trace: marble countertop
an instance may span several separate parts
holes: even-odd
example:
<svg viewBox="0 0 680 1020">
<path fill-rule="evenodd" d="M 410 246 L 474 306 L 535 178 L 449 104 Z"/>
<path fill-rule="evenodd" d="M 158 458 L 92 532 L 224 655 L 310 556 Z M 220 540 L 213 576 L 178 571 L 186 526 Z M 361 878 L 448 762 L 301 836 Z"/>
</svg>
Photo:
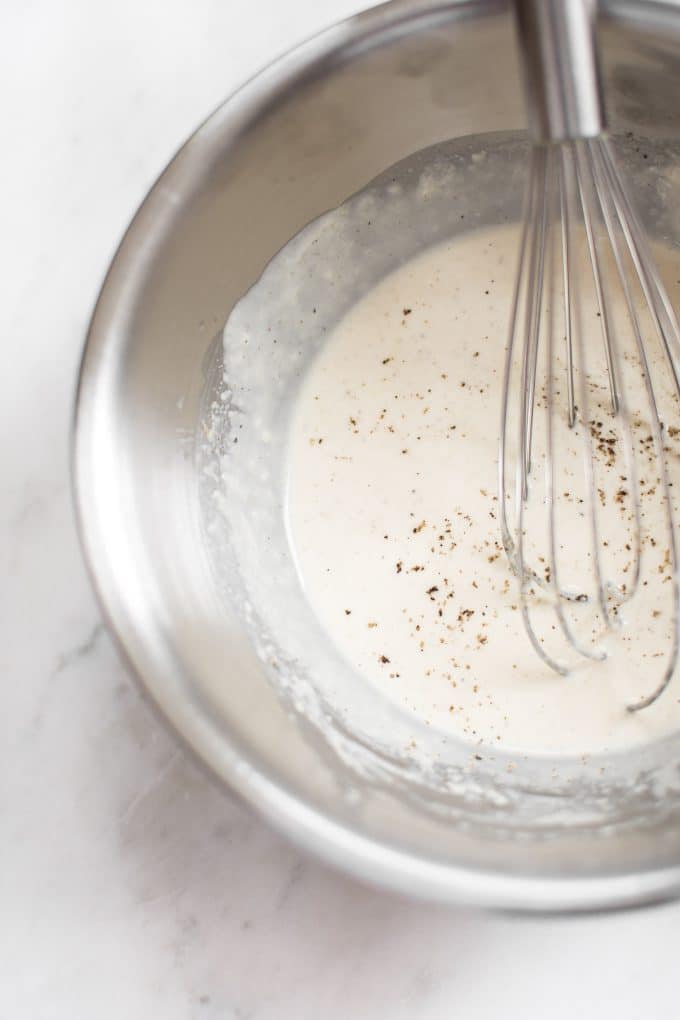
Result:
<svg viewBox="0 0 680 1020">
<path fill-rule="evenodd" d="M 73 524 L 68 471 L 68 434 L 76 371 L 86 323 L 109 258 L 135 206 L 180 142 L 229 91 L 282 49 L 361 5 L 361 0 L 72 0 L 3 4 L 0 56 L 4 119 L 1 331 L 4 344 L 1 526 L 3 585 L 0 642 L 3 711 L 0 715 L 0 1017 L 4 1020 L 150 1020 L 292 1020 L 484 1018 L 677 1018 L 679 905 L 605 917 L 522 919 L 425 906 L 362 887 L 302 855 L 202 776 L 146 708 L 114 653 L 83 570 Z"/>
</svg>

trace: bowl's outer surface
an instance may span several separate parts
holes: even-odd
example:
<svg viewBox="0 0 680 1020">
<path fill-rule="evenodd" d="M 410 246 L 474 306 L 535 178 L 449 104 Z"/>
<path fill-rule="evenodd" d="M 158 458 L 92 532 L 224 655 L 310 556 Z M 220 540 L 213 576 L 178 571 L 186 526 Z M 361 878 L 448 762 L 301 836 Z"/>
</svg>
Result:
<svg viewBox="0 0 680 1020">
<path fill-rule="evenodd" d="M 94 313 L 82 361 L 75 422 L 74 469 L 77 511 L 86 558 L 106 619 L 142 687 L 199 759 L 297 842 L 357 876 L 413 894 L 500 907 L 551 910 L 621 906 L 661 899 L 680 890 L 680 843 L 673 832 L 623 835 L 586 846 L 566 833 L 558 845 L 489 845 L 368 790 L 359 810 L 338 796 L 337 776 L 282 709 L 241 626 L 224 613 L 202 546 L 192 450 L 204 381 L 203 363 L 231 308 L 281 246 L 316 215 L 333 208 L 391 164 L 421 148 L 451 137 L 524 126 L 510 15 L 506 3 L 487 0 L 455 3 L 393 2 L 336 26 L 271 65 L 229 100 L 198 130 L 166 169 L 139 210 L 112 263 Z M 651 120 L 668 133 L 680 135 L 677 114 L 654 90 L 680 60 L 680 12 L 676 4 L 611 2 L 604 6 L 604 48 L 617 126 L 649 130 Z"/>
</svg>

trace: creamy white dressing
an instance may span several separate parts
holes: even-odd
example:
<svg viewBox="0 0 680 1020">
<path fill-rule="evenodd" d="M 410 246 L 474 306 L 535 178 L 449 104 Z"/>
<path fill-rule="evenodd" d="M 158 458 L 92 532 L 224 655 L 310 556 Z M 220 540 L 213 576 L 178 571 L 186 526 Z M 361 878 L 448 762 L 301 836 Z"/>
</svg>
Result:
<svg viewBox="0 0 680 1020">
<path fill-rule="evenodd" d="M 366 680 L 427 723 L 475 743 L 528 752 L 587 753 L 621 748 L 668 734 L 680 726 L 680 680 L 677 676 L 662 699 L 647 711 L 631 715 L 624 706 L 656 686 L 667 660 L 672 622 L 661 506 L 645 470 L 654 467 L 644 444 L 648 431 L 644 408 L 631 405 L 641 475 L 651 494 L 643 504 L 645 583 L 639 602 L 630 604 L 625 635 L 606 639 L 610 655 L 605 663 L 578 662 L 569 677 L 561 677 L 543 664 L 531 648 L 521 623 L 516 583 L 500 545 L 497 490 L 497 455 L 504 346 L 518 240 L 516 226 L 475 232 L 429 250 L 387 276 L 344 316 L 315 360 L 302 385 L 290 434 L 288 474 L 288 527 L 300 575 L 309 600 L 330 637 Z M 566 448 L 564 465 L 575 489 L 567 494 L 559 531 L 566 574 L 587 546 L 587 524 L 578 489 L 580 447 Z M 620 462 L 602 467 L 609 514 L 623 476 Z M 613 545 L 626 547 L 627 504 L 613 520 Z M 673 254 L 666 252 L 661 259 L 673 297 L 678 291 Z M 539 609 L 542 639 L 553 641 L 553 620 Z M 611 561 L 625 579 L 630 559 L 624 551 Z M 596 322 L 593 297 L 585 294 L 584 320 Z M 589 640 L 601 640 L 596 624 L 580 623 Z M 671 469 L 678 460 L 674 437 L 668 440 Z M 538 539 L 531 554 L 540 555 Z"/>
</svg>

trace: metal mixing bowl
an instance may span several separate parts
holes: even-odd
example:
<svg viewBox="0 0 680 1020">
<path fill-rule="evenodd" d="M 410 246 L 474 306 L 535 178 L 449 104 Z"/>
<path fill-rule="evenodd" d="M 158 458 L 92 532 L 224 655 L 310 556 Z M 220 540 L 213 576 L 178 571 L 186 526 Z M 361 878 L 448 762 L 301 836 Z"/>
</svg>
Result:
<svg viewBox="0 0 680 1020">
<path fill-rule="evenodd" d="M 524 128 L 509 4 L 495 0 L 392 2 L 338 25 L 277 61 L 222 106 L 184 146 L 150 192 L 123 240 L 103 286 L 87 338 L 78 393 L 74 461 L 77 506 L 85 555 L 106 617 L 140 683 L 170 723 L 208 768 L 300 844 L 356 875 L 412 894 L 503 907 L 544 910 L 616 907 L 664 898 L 680 890 L 680 801 L 677 739 L 610 760 L 604 773 L 594 768 L 585 782 L 565 763 L 560 783 L 548 781 L 556 763 L 541 759 L 491 774 L 469 772 L 452 753 L 427 778 L 415 774 L 408 760 L 383 761 L 361 772 L 306 719 L 304 706 L 283 698 L 237 609 L 220 588 L 206 538 L 197 441 L 217 356 L 214 340 L 232 310 L 276 252 L 308 222 L 344 201 L 387 168 L 420 150 L 451 138 Z M 676 4 L 609 0 L 600 10 L 608 102 L 614 131 L 679 142 L 680 116 L 674 96 L 680 58 L 680 10 Z"/>
</svg>

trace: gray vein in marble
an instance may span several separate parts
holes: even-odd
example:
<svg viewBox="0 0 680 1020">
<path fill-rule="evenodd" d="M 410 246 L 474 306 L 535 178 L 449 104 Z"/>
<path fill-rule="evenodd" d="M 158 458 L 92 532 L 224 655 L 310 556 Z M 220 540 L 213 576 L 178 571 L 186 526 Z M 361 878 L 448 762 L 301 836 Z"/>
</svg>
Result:
<svg viewBox="0 0 680 1020">
<path fill-rule="evenodd" d="M 57 663 L 53 672 L 53 677 L 68 669 L 76 663 L 78 663 L 90 656 L 96 650 L 100 638 L 105 632 L 105 628 L 103 622 L 99 621 L 93 626 L 85 639 L 75 646 L 60 655 Z"/>
<path fill-rule="evenodd" d="M 179 748 L 172 752 L 168 758 L 148 781 L 139 793 L 134 796 L 120 814 L 119 822 L 123 828 L 128 824 L 137 810 L 161 785 L 168 777 L 175 764 L 183 756 Z"/>
</svg>

